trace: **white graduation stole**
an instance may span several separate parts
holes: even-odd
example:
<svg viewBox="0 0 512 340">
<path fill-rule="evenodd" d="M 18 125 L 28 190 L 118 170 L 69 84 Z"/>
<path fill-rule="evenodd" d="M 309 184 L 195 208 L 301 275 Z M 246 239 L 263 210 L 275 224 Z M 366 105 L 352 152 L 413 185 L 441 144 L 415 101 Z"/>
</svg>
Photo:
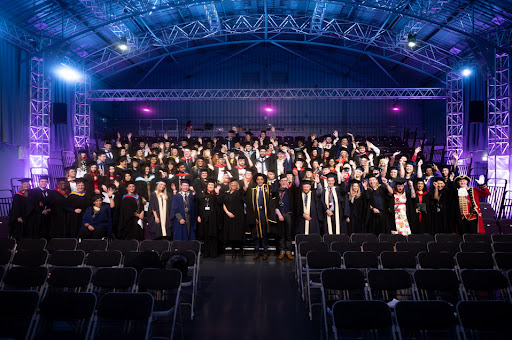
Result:
<svg viewBox="0 0 512 340">
<path fill-rule="evenodd" d="M 311 201 L 311 192 L 307 193 L 309 194 L 303 193 L 302 194 L 303 210 L 304 214 L 309 215 L 310 215 Z M 309 233 L 309 222 L 306 218 L 305 220 L 305 234 L 308 235 Z"/>
<path fill-rule="evenodd" d="M 336 223 L 336 234 L 340 234 L 339 212 L 339 208 L 337 196 L 335 188 L 333 187 L 332 189 L 333 199 L 335 207 L 334 212 L 334 216 Z M 328 232 L 329 234 L 333 234 L 332 229 L 332 222 L 330 216 L 327 215 Z M 325 190 L 324 198 L 326 206 L 329 207 L 329 191 L 330 187 Z"/>
</svg>

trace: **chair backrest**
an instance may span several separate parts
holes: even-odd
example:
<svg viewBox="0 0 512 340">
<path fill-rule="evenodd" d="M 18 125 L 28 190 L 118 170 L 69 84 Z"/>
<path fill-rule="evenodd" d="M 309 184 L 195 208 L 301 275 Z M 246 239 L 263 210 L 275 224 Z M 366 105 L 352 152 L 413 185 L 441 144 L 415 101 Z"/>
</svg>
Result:
<svg viewBox="0 0 512 340">
<path fill-rule="evenodd" d="M 153 298 L 151 294 L 143 292 L 144 293 L 135 293 L 117 292 L 115 293 L 106 293 L 101 299 L 98 306 L 97 313 L 98 317 L 114 320 L 144 320 L 151 317 L 153 308 Z"/>
<path fill-rule="evenodd" d="M 508 330 L 502 335 L 506 336 L 502 339 L 510 337 L 511 324 L 510 321 L 510 315 L 512 315 L 512 305 L 503 301 L 462 301 L 457 304 L 457 314 L 464 330 L 468 330 L 493 331 Z"/>
<path fill-rule="evenodd" d="M 336 242 L 341 242 L 348 243 L 349 241 L 349 236 L 345 234 L 325 234 L 322 239 L 323 241 L 324 242 L 330 245 L 331 243 Z"/>
<path fill-rule="evenodd" d="M 463 242 L 470 243 L 483 243 L 481 242 L 487 243 L 491 243 L 491 239 L 488 234 L 474 233 L 463 234 Z"/>
<path fill-rule="evenodd" d="M 458 243 L 462 242 L 462 237 L 461 239 L 460 235 L 452 233 L 450 234 L 443 233 L 439 233 L 435 235 L 435 241 L 438 243 L 446 243 L 448 242 L 455 243 L 459 244 Z"/>
<path fill-rule="evenodd" d="M 18 251 L 25 250 L 42 250 L 46 249 L 47 241 L 44 239 L 23 239 L 18 243 L 17 248 Z"/>
<path fill-rule="evenodd" d="M 141 242 L 140 247 L 140 251 L 155 251 L 160 254 L 161 254 L 166 251 L 170 250 L 170 242 L 167 240 L 145 240 Z"/>
<path fill-rule="evenodd" d="M 457 320 L 455 316 L 455 308 L 445 301 L 400 301 L 395 306 L 395 314 L 398 325 L 401 330 L 407 329 L 422 330 L 430 330 L 451 329 L 457 326 Z"/>
<path fill-rule="evenodd" d="M 491 235 L 492 242 L 503 242 L 512 243 L 512 234 L 495 234 Z"/>
<path fill-rule="evenodd" d="M 58 321 L 74 321 L 87 320 L 92 318 L 97 303 L 97 299 L 95 294 L 88 292 L 60 292 L 56 294 L 47 294 L 43 299 L 40 305 L 39 313 L 45 320 Z"/>
<path fill-rule="evenodd" d="M 461 280 L 465 289 L 469 290 L 485 292 L 495 291 L 508 288 L 509 284 L 506 277 L 500 271 L 492 269 L 465 269 L 460 272 Z"/>
<path fill-rule="evenodd" d="M 407 242 L 420 242 L 426 244 L 435 240 L 433 236 L 430 234 L 412 234 L 407 236 Z"/>
<path fill-rule="evenodd" d="M 53 238 L 48 242 L 47 247 L 46 249 L 51 253 L 57 250 L 75 250 L 77 246 L 78 242 L 75 238 Z"/>
<path fill-rule="evenodd" d="M 338 252 L 320 251 L 309 251 L 306 256 L 306 262 L 309 269 L 316 269 L 337 268 L 341 268 L 342 262 L 341 256 Z"/>
<path fill-rule="evenodd" d="M 90 252 L 86 259 L 86 265 L 94 267 L 116 267 L 120 266 L 122 258 L 122 253 L 118 250 L 110 250 L 106 251 L 98 250 L 94 250 Z"/>
<path fill-rule="evenodd" d="M 45 250 L 23 250 L 15 253 L 11 261 L 11 264 L 18 266 L 34 267 L 41 266 L 45 265 L 48 259 L 48 252 Z"/>
<path fill-rule="evenodd" d="M 327 269 L 322 271 L 321 275 L 321 279 L 322 285 L 324 289 L 335 290 L 347 290 L 364 289 L 366 283 L 364 274 L 360 270 L 356 269 Z"/>
<path fill-rule="evenodd" d="M 491 253 L 470 252 L 464 253 L 456 253 L 456 260 L 457 264 L 460 269 L 494 269 L 494 262 Z"/>
<path fill-rule="evenodd" d="M 334 242 L 330 244 L 331 251 L 340 253 L 341 257 L 347 251 L 361 251 L 361 247 L 359 244 L 355 243 L 335 242 Z"/>
<path fill-rule="evenodd" d="M 97 250 L 103 251 L 107 250 L 108 245 L 108 241 L 103 239 L 83 239 L 79 242 L 77 246 L 77 250 L 82 250 L 87 254 L 91 253 L 92 251 Z"/>
<path fill-rule="evenodd" d="M 48 269 L 45 267 L 13 267 L 8 270 L 4 276 L 3 281 L 7 288 L 8 289 L 34 289 L 38 290 L 44 285 L 47 279 L 48 275 Z"/>
<path fill-rule="evenodd" d="M 463 252 L 482 252 L 489 253 L 489 254 L 493 252 L 491 245 L 491 243 L 483 242 L 463 242 L 459 244 L 460 251 Z"/>
<path fill-rule="evenodd" d="M 393 243 L 386 241 L 379 242 L 375 242 L 365 241 L 362 245 L 363 251 L 371 251 L 376 252 L 378 256 L 381 252 L 386 251 L 392 251 L 394 250 Z"/>
<path fill-rule="evenodd" d="M 191 250 L 172 250 L 164 252 L 160 256 L 160 260 L 163 266 L 165 266 L 170 258 L 174 255 L 182 255 L 187 258 L 187 266 L 190 267 L 197 265 L 195 252 Z"/>
<path fill-rule="evenodd" d="M 0 249 L 4 249 L 13 250 L 16 246 L 16 240 L 11 238 L 1 238 L 0 241 Z"/>
<path fill-rule="evenodd" d="M 460 251 L 459 247 L 459 243 L 451 242 L 441 243 L 433 242 L 429 242 L 427 245 L 428 252 L 434 253 L 445 252 L 451 255 L 451 256 L 455 256 L 456 253 Z"/>
<path fill-rule="evenodd" d="M 83 264 L 85 257 L 85 252 L 81 250 L 56 250 L 49 256 L 48 264 L 54 266 L 80 266 Z"/>
<path fill-rule="evenodd" d="M 178 250 L 180 251 L 189 250 L 193 251 L 196 255 L 198 258 L 201 252 L 201 244 L 199 241 L 195 240 L 196 241 L 175 241 L 171 242 L 171 246 L 170 250 Z"/>
<path fill-rule="evenodd" d="M 0 338 L 17 339 L 26 339 L 32 330 L 32 324 L 35 319 L 35 315 L 40 299 L 39 293 L 35 291 L 14 291 L 2 290 L 0 293 L 0 304 L 3 308 L 0 308 Z"/>
<path fill-rule="evenodd" d="M 88 267 L 57 267 L 52 269 L 51 274 L 48 280 L 48 284 L 50 287 L 65 288 L 82 288 L 86 289 L 90 283 L 92 278 L 92 269 Z"/>
<path fill-rule="evenodd" d="M 313 251 L 328 251 L 329 247 L 327 243 L 323 242 L 313 242 L 315 243 L 309 242 L 303 242 L 299 244 L 299 253 L 301 256 L 305 256 L 308 252 Z"/>
<path fill-rule="evenodd" d="M 371 289 L 382 290 L 399 290 L 412 288 L 412 279 L 411 275 L 408 271 L 401 269 L 372 269 L 367 273 L 368 279 L 368 283 Z"/>
<path fill-rule="evenodd" d="M 297 234 L 295 237 L 295 244 L 297 247 L 303 242 L 312 242 L 310 243 L 317 242 L 322 242 L 322 236 L 318 234 Z"/>
<path fill-rule="evenodd" d="M 134 289 L 135 279 L 136 281 L 137 272 L 134 268 L 126 267 L 124 268 L 101 268 L 97 271 L 93 277 L 92 282 L 94 287 L 112 290 L 113 289 L 119 289 L 131 291 Z"/>
<path fill-rule="evenodd" d="M 416 285 L 418 289 L 429 290 L 449 291 L 452 290 L 458 291 L 459 287 L 459 281 L 457 275 L 453 270 L 443 269 L 422 269 L 414 271 L 413 276 Z"/>
<path fill-rule="evenodd" d="M 416 268 L 416 258 L 414 254 L 406 251 L 400 251 L 396 252 L 388 251 L 383 251 L 380 255 L 380 261 L 383 268 L 388 269 L 397 269 L 401 268 L 414 269 Z"/>
<path fill-rule="evenodd" d="M 389 242 L 393 244 L 393 245 L 397 243 L 395 242 L 404 242 L 406 241 L 406 237 L 400 234 L 393 234 L 381 233 L 378 237 L 379 242 Z"/>
<path fill-rule="evenodd" d="M 8 249 L 1 249 L 0 247 L 0 266 L 3 266 L 9 264 L 12 258 L 13 251 L 12 251 Z"/>
<path fill-rule="evenodd" d="M 345 252 L 343 256 L 344 262 L 346 268 L 361 268 L 359 269 L 368 268 L 378 268 L 378 257 L 376 253 L 369 251 L 364 252 Z"/>
<path fill-rule="evenodd" d="M 383 329 L 392 327 L 392 321 L 390 309 L 386 303 L 382 301 L 337 301 L 333 306 L 333 319 L 336 329 L 343 330 L 360 330 Z"/>
<path fill-rule="evenodd" d="M 182 275 L 180 271 L 176 269 L 166 269 L 146 268 L 140 272 L 138 283 L 139 290 L 172 290 L 177 289 L 181 286 Z"/>
<path fill-rule="evenodd" d="M 420 252 L 417 256 L 420 267 L 424 269 L 454 269 L 455 265 L 455 261 L 453 257 L 449 253 L 443 252 Z"/>
<path fill-rule="evenodd" d="M 132 251 L 128 252 L 124 255 L 123 264 L 124 267 L 130 267 L 134 268 L 139 272 L 146 268 L 161 268 L 161 263 L 159 254 L 155 251 L 148 251 L 140 252 L 136 251 Z"/>
<path fill-rule="evenodd" d="M 378 239 L 376 235 L 372 233 L 356 233 L 351 235 L 350 240 L 351 243 L 356 243 L 360 245 L 367 241 L 370 242 L 378 242 Z"/>
<path fill-rule="evenodd" d="M 512 242 L 496 242 L 492 244 L 492 246 L 493 252 L 497 253 L 498 252 L 512 252 Z"/>
<path fill-rule="evenodd" d="M 406 251 L 412 253 L 413 255 L 417 255 L 418 253 L 423 251 L 427 251 L 427 243 L 419 242 L 397 242 L 395 245 L 397 253 L 398 252 Z"/>
<path fill-rule="evenodd" d="M 512 268 L 512 252 L 497 252 L 493 255 L 494 261 L 495 259 L 496 267 L 500 270 L 504 271 L 511 270 Z"/>
<path fill-rule="evenodd" d="M 130 251 L 137 251 L 138 249 L 139 245 L 138 241 L 133 239 L 134 240 L 113 240 L 111 241 L 108 249 L 111 250 L 118 250 L 122 253 L 124 254 Z"/>
</svg>

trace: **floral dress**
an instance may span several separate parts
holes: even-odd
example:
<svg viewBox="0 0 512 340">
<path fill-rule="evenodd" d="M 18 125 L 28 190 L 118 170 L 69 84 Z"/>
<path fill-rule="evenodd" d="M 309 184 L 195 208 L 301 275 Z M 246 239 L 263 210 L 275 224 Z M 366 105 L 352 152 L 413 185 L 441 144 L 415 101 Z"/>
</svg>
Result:
<svg viewBox="0 0 512 340">
<path fill-rule="evenodd" d="M 393 197 L 394 199 L 394 205 L 395 219 L 396 231 L 392 231 L 392 233 L 401 234 L 406 236 L 411 234 L 411 230 L 408 222 L 406 204 L 407 200 L 405 192 L 401 194 L 395 193 Z"/>
</svg>

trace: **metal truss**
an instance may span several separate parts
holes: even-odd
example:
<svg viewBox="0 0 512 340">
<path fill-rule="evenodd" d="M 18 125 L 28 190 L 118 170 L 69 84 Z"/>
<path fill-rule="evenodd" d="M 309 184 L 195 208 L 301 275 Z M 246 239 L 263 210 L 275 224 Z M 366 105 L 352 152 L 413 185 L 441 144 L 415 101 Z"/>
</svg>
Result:
<svg viewBox="0 0 512 340">
<path fill-rule="evenodd" d="M 214 2 L 212 2 L 204 5 L 204 7 L 209 24 L 210 30 L 211 31 L 214 33 L 220 30 L 220 21 L 218 13 L 215 6 Z"/>
<path fill-rule="evenodd" d="M 37 36 L 22 29 L 1 17 L 0 18 L 0 37 L 5 39 L 19 47 L 28 51 L 32 51 L 41 48 L 45 44 L 50 44 L 52 40 L 38 36 Z"/>
<path fill-rule="evenodd" d="M 437 15 L 442 9 L 443 5 L 449 1 L 447 0 L 418 0 L 414 1 L 410 1 L 408 5 L 408 9 L 413 13 L 418 15 L 427 17 Z M 428 23 L 420 20 L 411 19 L 407 23 L 397 35 L 397 43 L 407 44 L 409 35 L 415 35 Z"/>
<path fill-rule="evenodd" d="M 316 32 L 321 30 L 324 17 L 327 6 L 327 1 L 325 0 L 318 0 L 317 2 L 316 0 L 315 8 L 312 16 L 311 23 L 311 27 L 310 31 L 311 33 Z"/>
<path fill-rule="evenodd" d="M 323 88 L 312 88 L 308 89 L 177 89 L 155 90 L 151 89 L 137 90 L 94 90 L 88 91 L 88 101 L 157 101 L 180 100 L 190 101 L 197 100 L 259 100 L 270 99 L 291 100 L 298 99 L 302 100 L 319 99 L 358 100 L 366 99 L 387 100 L 399 99 L 403 100 L 408 99 L 447 99 L 447 90 L 443 88 Z"/>
<path fill-rule="evenodd" d="M 44 62 L 43 58 L 33 57 L 30 61 L 30 83 L 30 125 L 29 130 L 30 144 L 29 148 L 30 162 L 30 168 L 48 168 L 48 160 L 50 156 L 50 126 L 51 122 L 50 113 L 50 80 L 45 71 Z"/>
<path fill-rule="evenodd" d="M 463 100 L 463 80 L 461 75 L 455 72 L 448 72 L 447 76 L 448 98 L 446 102 L 446 150 L 452 152 L 457 152 L 461 157 L 463 152 L 463 125 L 464 121 Z"/>
<path fill-rule="evenodd" d="M 415 51 L 396 44 L 396 35 L 380 28 L 344 20 L 323 18 L 322 23 L 318 22 L 318 17 L 264 14 L 254 14 L 226 17 L 219 21 L 219 29 L 213 29 L 208 19 L 184 23 L 148 32 L 137 37 L 138 45 L 126 53 L 120 54 L 116 45 L 108 46 L 88 55 L 85 62 L 89 75 L 107 70 L 111 75 L 162 55 L 160 48 L 165 48 L 168 54 L 179 53 L 205 47 L 216 47 L 222 45 L 262 42 L 296 43 L 307 44 L 315 48 L 330 46 L 359 53 L 369 44 L 377 49 L 371 53 L 375 57 L 398 63 L 405 57 L 411 64 L 407 66 L 430 73 L 449 70 L 454 61 L 461 59 L 449 52 L 433 45 L 422 43 Z M 126 66 L 125 59 L 131 59 L 135 64 Z M 310 30 L 313 26 L 319 29 L 315 31 Z M 158 38 L 158 45 L 154 39 L 155 34 Z M 213 34 L 216 39 L 212 39 Z"/>
<path fill-rule="evenodd" d="M 75 149 L 88 148 L 90 135 L 90 105 L 87 97 L 91 87 L 90 76 L 84 75 L 75 85 L 75 99 L 73 120 L 74 142 Z"/>
</svg>

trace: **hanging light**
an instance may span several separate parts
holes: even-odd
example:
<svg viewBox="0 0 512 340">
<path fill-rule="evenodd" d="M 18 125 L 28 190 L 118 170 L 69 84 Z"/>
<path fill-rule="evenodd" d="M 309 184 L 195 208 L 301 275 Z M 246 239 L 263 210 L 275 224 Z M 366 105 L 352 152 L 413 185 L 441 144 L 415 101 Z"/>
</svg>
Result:
<svg viewBox="0 0 512 340">
<path fill-rule="evenodd" d="M 127 39 L 124 37 L 122 37 L 119 42 L 118 46 L 121 51 L 125 51 L 128 50 L 128 46 Z"/>
<path fill-rule="evenodd" d="M 415 47 L 417 44 L 417 38 L 415 34 L 409 34 L 408 37 L 408 46 L 411 48 Z"/>
</svg>

